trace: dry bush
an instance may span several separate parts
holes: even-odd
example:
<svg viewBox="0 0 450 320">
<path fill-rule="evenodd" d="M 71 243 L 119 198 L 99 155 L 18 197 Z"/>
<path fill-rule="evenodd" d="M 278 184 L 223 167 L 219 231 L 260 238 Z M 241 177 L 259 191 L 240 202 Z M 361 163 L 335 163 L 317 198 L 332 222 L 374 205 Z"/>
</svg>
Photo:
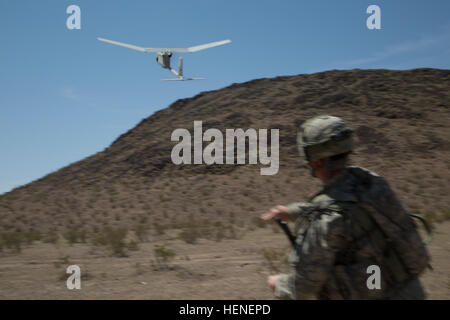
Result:
<svg viewBox="0 0 450 320">
<path fill-rule="evenodd" d="M 438 214 L 438 211 L 427 211 L 423 216 L 425 220 L 429 223 L 433 230 L 435 228 L 434 224 L 437 223 L 450 220 L 450 209 L 441 209 Z"/>
<path fill-rule="evenodd" d="M 0 235 L 0 246 L 1 248 L 5 247 L 12 250 L 12 252 L 16 253 L 20 253 L 22 248 L 22 245 L 25 241 L 24 234 L 21 232 L 14 231 L 12 232 L 5 232 Z"/>
<path fill-rule="evenodd" d="M 139 246 L 137 241 L 133 240 L 132 240 L 128 242 L 126 246 L 129 251 L 137 251 L 139 250 Z"/>
<path fill-rule="evenodd" d="M 71 264 L 69 260 L 70 257 L 67 255 L 62 257 L 61 257 L 56 261 L 53 264 L 55 268 L 60 268 L 62 266 L 67 266 Z"/>
<path fill-rule="evenodd" d="M 71 246 L 75 243 L 85 243 L 86 241 L 87 232 L 74 226 L 70 226 L 62 235 L 67 241 Z"/>
<path fill-rule="evenodd" d="M 157 235 L 160 236 L 165 234 L 166 227 L 164 225 L 160 224 L 157 222 L 156 221 L 153 225 Z"/>
<path fill-rule="evenodd" d="M 285 250 L 265 249 L 261 249 L 261 253 L 263 257 L 263 264 L 264 266 L 269 268 L 271 272 L 279 273 L 283 269 L 288 265 L 288 257 L 285 252 Z"/>
<path fill-rule="evenodd" d="M 158 246 L 154 248 L 154 250 L 155 260 L 152 260 L 152 266 L 154 270 L 164 270 L 171 269 L 174 268 L 170 266 L 169 263 L 171 261 L 175 258 L 176 255 L 174 251 L 163 246 Z"/>
<path fill-rule="evenodd" d="M 260 218 L 258 217 L 254 217 L 252 218 L 252 222 L 256 227 L 260 228 L 264 228 L 266 227 L 268 223 Z"/>
<path fill-rule="evenodd" d="M 28 230 L 30 231 L 24 232 L 24 239 L 27 244 L 30 245 L 35 241 L 37 241 L 41 240 L 42 236 L 40 232 L 36 230 L 32 229 Z"/>
<path fill-rule="evenodd" d="M 112 255 L 120 257 L 126 257 L 125 249 L 127 245 L 125 241 L 128 231 L 126 228 L 120 228 L 122 227 L 115 228 L 107 226 L 103 228 L 103 229 L 93 240 L 93 244 L 108 247 L 111 251 Z"/>
<path fill-rule="evenodd" d="M 200 233 L 198 228 L 195 223 L 187 223 L 182 229 L 179 235 L 179 238 L 187 243 L 192 244 L 196 243 L 196 242 L 199 237 Z"/>
<path fill-rule="evenodd" d="M 450 220 L 450 208 L 443 210 L 440 216 L 440 220 L 442 221 L 446 221 Z"/>
<path fill-rule="evenodd" d="M 225 238 L 226 234 L 225 235 L 225 230 L 223 228 L 219 227 L 220 228 L 217 228 L 215 236 L 215 241 L 220 242 L 221 240 Z"/>
<path fill-rule="evenodd" d="M 435 228 L 435 222 L 437 222 L 437 215 L 435 211 L 427 211 L 423 216 L 423 217 L 433 231 Z"/>
<path fill-rule="evenodd" d="M 135 232 L 137 239 L 138 237 L 139 241 L 144 242 L 148 241 L 149 226 L 144 223 L 139 223 L 135 226 L 134 231 Z"/>
<path fill-rule="evenodd" d="M 42 242 L 46 243 L 50 243 L 55 244 L 58 242 L 59 238 L 59 236 L 55 230 L 49 230 L 47 233 L 42 236 Z"/>
</svg>

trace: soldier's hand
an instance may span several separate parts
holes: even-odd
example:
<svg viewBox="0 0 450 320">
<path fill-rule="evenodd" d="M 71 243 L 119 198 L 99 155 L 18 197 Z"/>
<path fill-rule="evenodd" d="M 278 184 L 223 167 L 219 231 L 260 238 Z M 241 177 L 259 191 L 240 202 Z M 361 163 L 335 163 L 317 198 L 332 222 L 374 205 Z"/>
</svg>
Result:
<svg viewBox="0 0 450 320">
<path fill-rule="evenodd" d="M 289 221 L 291 218 L 289 214 L 289 209 L 285 206 L 281 205 L 277 205 L 269 210 L 269 211 L 261 215 L 260 218 L 266 221 L 278 218 L 279 219 L 283 221 Z"/>
<path fill-rule="evenodd" d="M 279 276 L 280 275 L 270 275 L 269 277 L 268 275 L 267 282 L 272 291 L 276 291 L 275 290 Z"/>
</svg>

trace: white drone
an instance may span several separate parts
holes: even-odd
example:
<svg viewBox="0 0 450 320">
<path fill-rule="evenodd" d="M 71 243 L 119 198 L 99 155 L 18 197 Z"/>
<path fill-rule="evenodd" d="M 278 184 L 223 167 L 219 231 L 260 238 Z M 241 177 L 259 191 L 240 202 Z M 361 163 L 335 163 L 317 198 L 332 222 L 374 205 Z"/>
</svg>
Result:
<svg viewBox="0 0 450 320">
<path fill-rule="evenodd" d="M 187 52 L 185 53 L 195 52 L 206 49 L 230 43 L 232 40 L 226 40 L 214 42 L 196 46 L 185 48 L 146 48 L 119 42 L 106 39 L 102 38 L 98 38 L 98 40 L 112 44 L 132 49 L 143 52 L 156 52 L 156 62 L 166 69 L 168 69 L 178 78 L 162 79 L 164 81 L 175 81 L 198 80 L 202 80 L 205 78 L 185 78 L 183 75 L 183 61 L 181 56 L 179 62 L 179 68 L 178 72 L 171 68 L 170 61 L 173 53 L 180 53 Z"/>
</svg>

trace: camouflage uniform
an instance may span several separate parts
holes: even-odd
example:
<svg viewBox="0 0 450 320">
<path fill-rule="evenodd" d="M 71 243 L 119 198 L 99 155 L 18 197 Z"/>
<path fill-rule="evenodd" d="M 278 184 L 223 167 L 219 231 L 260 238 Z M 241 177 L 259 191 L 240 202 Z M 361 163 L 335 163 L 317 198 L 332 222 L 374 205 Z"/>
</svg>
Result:
<svg viewBox="0 0 450 320">
<path fill-rule="evenodd" d="M 329 299 L 424 299 L 425 295 L 417 278 L 429 262 L 429 257 L 412 220 L 407 214 L 384 179 L 367 170 L 356 167 L 346 167 L 346 155 L 354 149 L 353 130 L 348 127 L 341 118 L 330 116 L 318 116 L 307 121 L 300 126 L 297 139 L 300 154 L 306 163 L 321 159 L 325 172 L 339 172 L 307 203 L 293 203 L 288 206 L 290 215 L 295 221 L 296 247 L 291 253 L 289 260 L 292 266 L 292 273 L 279 276 L 275 289 L 275 294 L 277 298 L 306 299 L 310 298 Z M 369 289 L 366 282 L 371 275 L 366 268 L 372 265 L 379 266 L 381 275 L 381 289 Z M 313 177 L 317 173 L 312 169 Z"/>
<path fill-rule="evenodd" d="M 290 215 L 295 219 L 296 242 L 297 248 L 290 253 L 289 261 L 292 267 L 292 273 L 280 275 L 275 290 L 275 297 L 283 299 L 424 299 L 425 295 L 417 277 L 411 277 L 399 268 L 393 268 L 391 259 L 384 257 L 389 249 L 389 243 L 383 244 L 381 238 L 376 242 L 372 241 L 379 231 L 375 225 L 370 219 L 366 219 L 367 212 L 358 206 L 358 200 L 354 191 L 358 180 L 353 173 L 357 171 L 372 175 L 369 171 L 356 167 L 349 167 L 335 177 L 324 186 L 322 190 L 312 197 L 309 203 L 293 203 L 288 206 Z M 381 289 L 375 289 L 369 290 L 366 283 L 369 275 L 366 268 L 371 265 L 379 265 L 381 272 Z M 391 196 L 393 191 L 387 186 L 381 193 Z M 384 252 L 380 252 L 380 246 L 385 246 Z"/>
</svg>

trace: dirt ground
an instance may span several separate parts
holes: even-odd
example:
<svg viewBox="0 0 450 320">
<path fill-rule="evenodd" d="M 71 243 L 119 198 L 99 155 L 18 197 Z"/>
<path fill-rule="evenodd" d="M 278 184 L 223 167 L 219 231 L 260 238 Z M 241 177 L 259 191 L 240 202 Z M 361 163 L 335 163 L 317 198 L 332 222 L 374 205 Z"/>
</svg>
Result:
<svg viewBox="0 0 450 320">
<path fill-rule="evenodd" d="M 305 120 L 321 114 L 329 114 L 343 118 L 355 132 L 355 149 L 351 156 L 351 164 L 366 168 L 386 178 L 405 208 L 437 224 L 435 238 L 430 247 L 434 269 L 422 275 L 426 289 L 431 299 L 450 299 L 449 243 L 450 213 L 448 191 L 450 187 L 450 70 L 428 69 L 409 70 L 337 70 L 308 74 L 257 79 L 177 100 L 169 106 L 150 115 L 125 132 L 103 150 L 0 196 L 0 299 L 272 299 L 272 294 L 266 284 L 267 275 L 278 271 L 287 271 L 287 264 L 282 262 L 289 251 L 289 243 L 276 225 L 262 227 L 258 215 L 274 205 L 305 201 L 321 187 L 319 179 L 312 179 L 310 172 L 301 162 L 296 144 L 298 127 Z M 194 122 L 200 119 L 204 130 L 214 128 L 224 133 L 230 128 L 279 130 L 279 172 L 275 175 L 261 175 L 262 163 L 239 165 L 216 164 L 178 165 L 173 163 L 171 155 L 176 142 L 170 138 L 176 128 L 185 128 L 192 133 Z M 68 265 L 80 265 L 82 277 L 81 290 L 67 290 L 65 281 L 68 276 L 65 271 Z M 128 257 L 114 257 L 100 245 L 114 247 L 119 239 L 120 245 L 138 244 L 139 250 L 127 249 Z M 156 246 L 162 246 L 166 253 L 175 252 L 175 257 L 164 267 L 154 264 Z M 190 245 L 190 237 L 199 235 L 204 238 Z M 16 254 L 10 253 L 20 246 L 23 252 Z"/>
<path fill-rule="evenodd" d="M 272 295 L 266 284 L 266 277 L 273 272 L 266 263 L 261 250 L 288 252 L 289 246 L 283 234 L 269 227 L 244 232 L 239 239 L 217 241 L 201 240 L 194 244 L 187 244 L 169 233 L 164 238 L 139 245 L 139 250 L 130 252 L 128 257 L 121 258 L 108 256 L 107 252 L 88 244 L 76 244 L 70 246 L 61 242 L 56 245 L 37 242 L 29 247 L 23 249 L 20 254 L 0 253 L 0 299 L 207 299 L 272 299 Z M 429 299 L 450 299 L 450 221 L 436 225 L 433 242 L 429 247 L 432 257 L 434 271 L 427 270 L 422 278 Z M 68 276 L 65 272 L 67 265 L 80 265 L 82 277 L 80 290 L 67 290 L 66 281 Z M 154 264 L 154 245 L 173 250 L 176 254 L 173 260 L 168 262 L 166 267 Z M 282 257 L 274 264 L 280 266 L 280 271 L 286 271 L 287 265 L 280 262 Z"/>
</svg>

